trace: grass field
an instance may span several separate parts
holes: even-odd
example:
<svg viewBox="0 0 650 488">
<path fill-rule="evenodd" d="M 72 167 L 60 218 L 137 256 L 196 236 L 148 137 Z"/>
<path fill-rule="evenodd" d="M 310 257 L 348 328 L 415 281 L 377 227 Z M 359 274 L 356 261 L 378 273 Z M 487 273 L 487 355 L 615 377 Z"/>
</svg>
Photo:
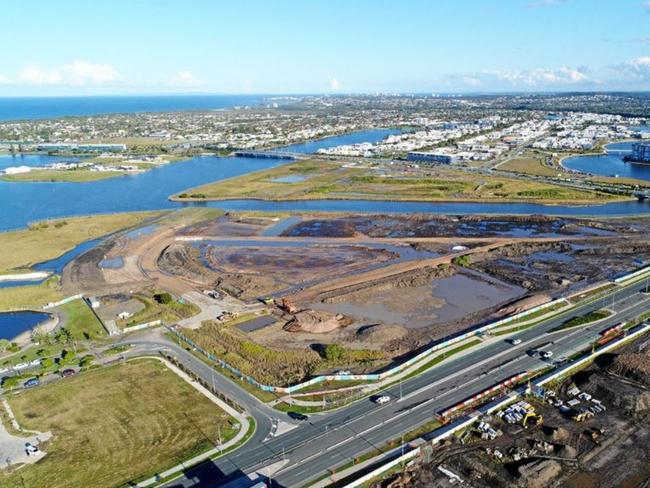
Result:
<svg viewBox="0 0 650 488">
<path fill-rule="evenodd" d="M 122 171 L 108 172 L 91 171 L 87 169 L 70 170 L 64 171 L 48 169 L 36 169 L 26 173 L 11 175 L 2 175 L 1 180 L 9 182 L 72 182 L 79 183 L 95 181 L 122 176 L 128 173 Z"/>
<path fill-rule="evenodd" d="M 141 360 L 106 368 L 93 370 L 80 375 L 10 396 L 8 400 L 20 424 L 25 428 L 52 432 L 54 436 L 45 448 L 48 455 L 36 464 L 27 466 L 13 473 L 0 473 L 0 485 L 6 488 L 16 488 L 46 486 L 51 488 L 84 487 L 114 487 L 127 485 L 129 481 L 152 475 L 211 447 L 218 442 L 219 427 L 223 441 L 234 436 L 235 432 L 229 425 L 229 417 L 206 398 L 156 360 Z"/>
<path fill-rule="evenodd" d="M 160 212 L 142 212 L 138 213 L 126 213 L 77 217 L 33 223 L 29 228 L 24 230 L 0 233 L 0 272 L 9 272 L 57 257 L 72 249 L 80 243 L 141 223 L 145 220 L 160 215 Z"/>
<path fill-rule="evenodd" d="M 105 335 L 103 327 L 89 307 L 82 299 L 78 299 L 63 305 L 57 308 L 64 314 L 66 320 L 63 325 L 70 333 L 75 340 L 80 340 L 95 339 Z"/>
<path fill-rule="evenodd" d="M 543 158 L 532 156 L 524 156 L 522 157 L 510 160 L 498 166 L 499 170 L 525 174 L 544 176 L 552 177 L 556 177 L 558 173 L 562 173 L 562 168 L 556 165 L 550 166 L 545 163 L 545 158 Z"/>
<path fill-rule="evenodd" d="M 172 323 L 182 319 L 190 317 L 199 313 L 200 309 L 194 304 L 187 302 L 182 303 L 175 301 L 165 304 L 161 304 L 157 302 L 152 298 L 142 295 L 138 295 L 134 297 L 144 304 L 144 309 L 125 320 L 118 320 L 117 325 L 122 328 L 126 327 L 159 320 L 166 324 Z"/>
<path fill-rule="evenodd" d="M 289 385 L 302 381 L 324 370 L 334 368 L 363 366 L 367 368 L 376 369 L 386 363 L 385 354 L 381 351 L 344 349 L 340 358 L 335 361 L 325 359 L 315 351 L 307 348 L 299 350 L 277 350 L 266 347 L 250 340 L 239 329 L 213 322 L 204 322 L 199 329 L 183 329 L 182 332 L 195 343 L 235 367 L 243 373 L 252 377 L 262 384 L 280 386 Z"/>
<path fill-rule="evenodd" d="M 55 302 L 62 299 L 63 296 L 60 290 L 58 277 L 53 277 L 43 283 L 38 285 L 7 288 L 0 289 L 0 311 L 18 310 L 25 309 L 38 309 L 50 302 Z"/>
<path fill-rule="evenodd" d="M 522 201 L 557 203 L 583 203 L 612 200 L 616 197 L 602 193 L 578 190 L 551 184 L 524 181 L 503 177 L 478 175 L 444 167 L 434 167 L 426 177 L 415 177 L 407 173 L 398 173 L 384 177 L 373 167 L 346 167 L 341 163 L 326 161 L 300 161 L 275 168 L 217 182 L 188 190 L 172 197 L 176 200 L 214 200 L 234 198 L 252 198 L 270 200 L 333 199 L 367 199 L 429 201 Z M 278 182 L 277 178 L 299 176 L 304 179 L 290 183 Z"/>
</svg>

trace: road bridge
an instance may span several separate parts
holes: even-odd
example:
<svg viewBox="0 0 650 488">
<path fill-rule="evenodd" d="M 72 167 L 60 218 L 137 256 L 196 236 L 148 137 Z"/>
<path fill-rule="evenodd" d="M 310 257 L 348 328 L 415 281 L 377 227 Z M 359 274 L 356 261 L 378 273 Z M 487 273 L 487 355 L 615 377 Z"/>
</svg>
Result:
<svg viewBox="0 0 650 488">
<path fill-rule="evenodd" d="M 267 159 L 276 159 L 295 160 L 306 159 L 312 156 L 308 154 L 284 151 L 262 150 L 241 150 L 233 152 L 236 157 L 258 158 Z"/>
</svg>

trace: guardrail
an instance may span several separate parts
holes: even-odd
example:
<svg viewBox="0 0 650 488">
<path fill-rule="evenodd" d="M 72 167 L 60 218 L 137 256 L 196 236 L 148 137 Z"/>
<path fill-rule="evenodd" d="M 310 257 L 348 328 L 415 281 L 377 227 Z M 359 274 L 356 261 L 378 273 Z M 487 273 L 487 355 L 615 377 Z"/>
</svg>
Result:
<svg viewBox="0 0 650 488">
<path fill-rule="evenodd" d="M 615 281 L 613 282 L 618 284 L 623 282 L 634 278 L 650 272 L 650 266 L 647 266 L 643 268 L 634 272 L 628 274 L 617 278 L 612 281 Z"/>
<path fill-rule="evenodd" d="M 650 323 L 645 323 L 630 329 L 629 329 L 626 335 L 614 340 L 579 359 L 567 365 L 562 367 L 557 370 L 542 377 L 534 382 L 537 386 L 541 386 L 562 376 L 567 372 L 580 366 L 600 355 L 609 351 L 617 347 L 623 342 L 637 337 L 649 331 L 650 331 Z"/>
<path fill-rule="evenodd" d="M 476 337 L 484 332 L 507 324 L 564 302 L 566 303 L 565 299 L 561 298 L 538 306 L 472 330 L 435 345 L 429 348 L 410 359 L 382 373 L 353 375 L 355 374 L 322 375 L 301 383 L 287 387 L 274 386 L 262 384 L 250 376 L 243 373 L 225 361 L 206 351 L 176 329 L 168 328 L 172 333 L 208 358 L 239 377 L 239 378 L 260 389 L 266 391 L 289 394 L 319 383 L 330 381 L 379 381 L 394 375 L 438 352 L 450 346 L 472 337 Z"/>
<path fill-rule="evenodd" d="M 615 348 L 625 341 L 638 337 L 650 330 L 650 323 L 645 323 L 634 328 L 625 336 L 615 340 L 582 358 L 563 367 L 535 381 L 535 385 L 540 386 L 566 374 L 566 372 L 581 366 L 594 358 Z M 416 447 L 403 455 L 387 463 L 358 479 L 348 484 L 343 488 L 355 488 L 381 475 L 400 463 L 405 462 L 417 456 L 421 452 L 421 447 Z M 479 415 L 475 415 L 464 417 L 423 437 L 432 444 L 437 443 L 456 432 L 474 423 Z M 524 386 L 518 390 L 502 398 L 497 399 L 477 411 L 480 413 L 489 414 L 504 407 L 514 401 L 524 392 Z"/>
<path fill-rule="evenodd" d="M 319 383 L 330 381 L 379 381 L 394 375 L 413 365 L 422 361 L 433 354 L 471 337 L 475 337 L 489 330 L 503 326 L 541 311 L 563 303 L 568 304 L 567 298 L 559 298 L 511 316 L 490 323 L 454 337 L 429 348 L 410 359 L 382 373 L 354 375 L 324 375 L 316 377 L 304 382 L 287 387 L 283 387 L 261 384 L 252 377 L 245 374 L 225 361 L 206 351 L 175 329 L 167 328 L 181 340 L 185 342 L 210 359 L 248 383 L 264 391 L 289 394 Z M 626 281 L 650 270 L 650 266 L 632 273 L 616 279 Z"/>
</svg>

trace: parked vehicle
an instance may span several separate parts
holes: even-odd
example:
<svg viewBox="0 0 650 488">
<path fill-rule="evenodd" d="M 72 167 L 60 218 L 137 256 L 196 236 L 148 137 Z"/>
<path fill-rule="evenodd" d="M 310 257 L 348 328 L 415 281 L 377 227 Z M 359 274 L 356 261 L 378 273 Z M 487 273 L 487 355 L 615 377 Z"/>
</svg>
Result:
<svg viewBox="0 0 650 488">
<path fill-rule="evenodd" d="M 62 377 L 67 377 L 72 376 L 76 374 L 76 371 L 73 369 L 69 368 L 64 370 L 60 373 Z"/>
<path fill-rule="evenodd" d="M 37 378 L 32 378 L 28 380 L 22 385 L 26 388 L 34 387 L 39 385 L 40 384 L 40 380 Z"/>
</svg>

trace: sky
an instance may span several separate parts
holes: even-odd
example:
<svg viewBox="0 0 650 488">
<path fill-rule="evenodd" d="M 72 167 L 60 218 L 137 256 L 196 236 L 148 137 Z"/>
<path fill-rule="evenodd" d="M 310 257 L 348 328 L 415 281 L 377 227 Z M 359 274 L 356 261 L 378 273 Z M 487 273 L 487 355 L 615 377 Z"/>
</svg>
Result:
<svg viewBox="0 0 650 488">
<path fill-rule="evenodd" d="M 23 0 L 19 2 L 3 2 L 0 33 L 0 96 L 45 96 L 190 93 L 259 94 L 340 93 L 459 93 L 474 92 L 650 90 L 650 0 L 207 0 Z"/>
</svg>

